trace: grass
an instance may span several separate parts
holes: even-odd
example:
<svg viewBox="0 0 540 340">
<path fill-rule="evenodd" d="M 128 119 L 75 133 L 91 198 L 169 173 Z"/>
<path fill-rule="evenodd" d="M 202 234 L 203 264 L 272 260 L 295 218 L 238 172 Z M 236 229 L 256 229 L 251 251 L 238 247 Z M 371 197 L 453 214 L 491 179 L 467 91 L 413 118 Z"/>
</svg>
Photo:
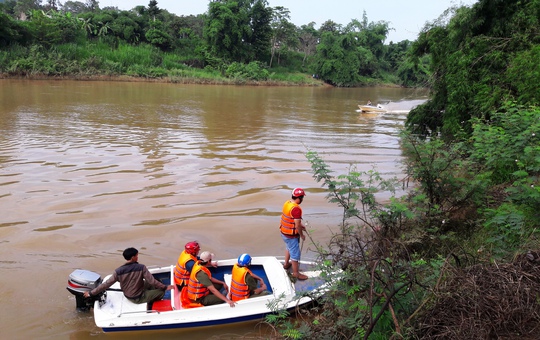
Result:
<svg viewBox="0 0 540 340">
<path fill-rule="evenodd" d="M 324 85 L 321 81 L 314 79 L 309 75 L 282 68 L 273 68 L 269 70 L 270 76 L 266 81 L 256 81 L 236 78 L 232 79 L 225 76 L 219 71 L 208 68 L 199 68 L 187 66 L 191 64 L 202 64 L 200 58 L 194 55 L 180 55 L 173 52 L 163 52 L 154 46 L 143 44 L 135 46 L 120 42 L 117 46 L 111 46 L 111 42 L 97 41 L 92 42 L 70 43 L 56 46 L 50 49 L 35 45 L 29 47 L 13 46 L 0 52 L 0 77 L 23 77 L 39 79 L 50 77 L 73 79 L 103 79 L 103 77 L 118 77 L 124 80 L 147 80 L 177 83 L 253 85 L 284 85 L 319 86 Z"/>
</svg>

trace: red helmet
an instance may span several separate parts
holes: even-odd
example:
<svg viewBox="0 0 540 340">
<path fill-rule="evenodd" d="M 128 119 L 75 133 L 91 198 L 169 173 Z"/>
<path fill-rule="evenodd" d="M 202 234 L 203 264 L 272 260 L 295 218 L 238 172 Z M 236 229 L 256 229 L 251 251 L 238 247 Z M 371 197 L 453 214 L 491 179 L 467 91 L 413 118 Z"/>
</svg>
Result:
<svg viewBox="0 0 540 340">
<path fill-rule="evenodd" d="M 190 254 L 193 255 L 197 255 L 200 249 L 200 247 L 197 241 L 192 241 L 194 242 L 190 242 L 186 243 L 185 247 L 185 251 Z"/>
<path fill-rule="evenodd" d="M 303 189 L 301 188 L 295 188 L 294 190 L 293 188 L 292 195 L 294 197 L 298 197 L 305 196 L 305 193 Z"/>
</svg>

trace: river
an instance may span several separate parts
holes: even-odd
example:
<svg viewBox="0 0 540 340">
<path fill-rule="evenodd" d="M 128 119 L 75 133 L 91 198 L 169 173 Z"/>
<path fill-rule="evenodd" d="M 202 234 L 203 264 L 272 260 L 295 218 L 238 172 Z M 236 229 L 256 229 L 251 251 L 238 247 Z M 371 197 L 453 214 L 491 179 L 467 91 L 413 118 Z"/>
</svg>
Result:
<svg viewBox="0 0 540 340">
<path fill-rule="evenodd" d="M 398 134 L 410 109 L 426 100 L 427 91 L 400 88 L 252 87 L 119 82 L 0 80 L 0 284 L 0 331 L 3 339 L 126 339 L 134 334 L 104 334 L 93 322 L 92 314 L 76 312 L 74 298 L 65 288 L 69 274 L 76 268 L 89 269 L 105 276 L 124 262 L 120 252 L 131 246 L 140 249 L 139 261 L 149 266 L 174 264 L 185 242 L 196 240 L 219 258 L 234 258 L 245 252 L 255 255 L 283 255 L 285 249 L 277 229 L 282 205 L 294 187 L 302 187 L 308 192 L 302 205 L 312 238 L 323 243 L 339 225 L 342 210 L 326 202 L 324 189 L 312 177 L 310 165 L 305 156 L 308 149 L 318 152 L 338 175 L 354 163 L 360 171 L 375 168 L 386 177 L 403 177 Z M 146 334 L 157 339 L 188 337 L 192 339 L 225 338 L 260 334 L 255 322 L 235 326 L 156 332 Z M 360 114 L 357 105 L 369 101 L 382 104 L 389 111 L 383 114 Z M 306 244 L 303 255 L 309 257 L 313 248 Z"/>
</svg>

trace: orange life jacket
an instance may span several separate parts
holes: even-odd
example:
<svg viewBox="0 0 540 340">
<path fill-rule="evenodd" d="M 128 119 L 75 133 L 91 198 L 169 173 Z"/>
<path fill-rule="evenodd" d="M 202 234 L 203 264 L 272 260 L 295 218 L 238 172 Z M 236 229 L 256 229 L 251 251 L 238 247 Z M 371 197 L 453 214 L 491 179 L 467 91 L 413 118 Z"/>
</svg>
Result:
<svg viewBox="0 0 540 340">
<path fill-rule="evenodd" d="M 294 219 L 291 214 L 292 210 L 296 207 L 302 212 L 300 205 L 290 200 L 285 202 L 283 207 L 280 226 L 281 233 L 287 236 L 297 237 L 299 234 L 295 226 Z"/>
<path fill-rule="evenodd" d="M 241 267 L 235 264 L 232 271 L 232 277 L 230 290 L 231 296 L 231 301 L 237 301 L 249 298 L 249 292 L 250 294 L 249 288 L 245 281 L 247 273 L 253 275 L 250 270 L 246 267 Z"/>
<path fill-rule="evenodd" d="M 209 270 L 205 266 L 201 265 L 199 261 L 197 261 L 193 268 L 193 269 L 190 275 L 188 286 L 188 298 L 193 301 L 195 301 L 209 294 L 210 290 L 199 282 L 196 277 L 197 273 L 202 270 L 207 274 L 209 278 L 211 278 L 211 274 Z"/>
<path fill-rule="evenodd" d="M 174 273 L 174 278 L 175 284 L 180 285 L 187 285 L 190 277 L 190 273 L 186 267 L 186 263 L 191 260 L 197 262 L 197 258 L 195 256 L 188 253 L 184 250 L 180 255 L 177 262 Z"/>
</svg>

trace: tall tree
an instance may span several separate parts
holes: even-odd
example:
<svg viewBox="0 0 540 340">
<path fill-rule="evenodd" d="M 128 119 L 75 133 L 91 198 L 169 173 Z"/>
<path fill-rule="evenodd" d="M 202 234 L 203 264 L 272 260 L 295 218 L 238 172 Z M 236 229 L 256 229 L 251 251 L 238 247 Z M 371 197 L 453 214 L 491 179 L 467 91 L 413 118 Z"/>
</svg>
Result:
<svg viewBox="0 0 540 340">
<path fill-rule="evenodd" d="M 242 47 L 244 34 L 247 22 L 247 13 L 242 13 L 239 3 L 235 1 L 225 1 L 214 1 L 209 4 L 208 16 L 204 31 L 204 35 L 211 54 L 229 61 L 243 61 L 248 58 Z"/>
<path fill-rule="evenodd" d="M 317 30 L 314 28 L 315 22 L 312 22 L 307 25 L 302 25 L 300 29 L 298 30 L 299 46 L 300 51 L 303 52 L 304 56 L 302 62 L 302 66 L 304 66 L 307 58 L 315 53 L 319 35 Z"/>
<path fill-rule="evenodd" d="M 351 22 L 345 29 L 346 32 L 357 32 L 361 45 L 369 49 L 374 55 L 378 59 L 382 58 L 385 50 L 384 45 L 384 41 L 385 41 L 389 31 L 389 27 L 388 22 L 384 21 L 374 22 L 369 22 L 365 11 L 364 10 L 362 21 L 359 21 L 355 19 L 351 20 Z"/>
<path fill-rule="evenodd" d="M 296 26 L 290 22 L 290 12 L 288 9 L 281 6 L 276 7 L 272 8 L 272 19 L 270 24 L 272 31 L 272 35 L 270 43 L 271 47 L 271 56 L 269 66 L 272 67 L 276 51 L 280 52 L 282 48 L 286 48 L 286 47 L 290 41 L 295 38 L 296 34 Z M 279 59 L 278 62 L 279 65 Z"/>
<path fill-rule="evenodd" d="M 319 45 L 317 47 L 317 52 L 314 58 L 313 68 L 315 73 L 323 80 L 337 86 L 353 86 L 359 83 L 358 71 L 360 67 L 360 63 L 358 47 L 358 42 L 353 33 L 340 34 L 327 31 L 322 33 Z"/>
<path fill-rule="evenodd" d="M 384 41 L 388 32 L 388 26 L 387 22 L 369 23 L 365 11 L 361 22 L 353 18 L 350 23 L 343 28 L 331 21 L 327 21 L 320 29 L 321 37 L 314 59 L 314 73 L 318 74 L 321 79 L 338 86 L 356 86 L 362 83 L 362 78 L 377 76 L 383 62 Z"/>
<path fill-rule="evenodd" d="M 253 51 L 253 58 L 258 61 L 267 62 L 270 58 L 270 44 L 272 36 L 272 29 L 270 24 L 272 19 L 272 9 L 268 7 L 266 1 L 258 0 L 252 5 L 250 12 L 251 44 Z"/>
<path fill-rule="evenodd" d="M 331 20 L 328 20 L 324 22 L 319 29 L 319 31 L 322 35 L 323 32 L 328 32 L 337 33 L 341 32 L 342 28 L 343 27 L 339 24 L 338 24 Z"/>
<path fill-rule="evenodd" d="M 150 26 L 150 28 L 146 31 L 145 36 L 146 40 L 151 44 L 159 48 L 164 51 L 170 50 L 172 46 L 172 37 L 167 33 L 163 29 L 163 23 L 159 20 L 152 20 Z"/>
<path fill-rule="evenodd" d="M 155 0 L 150 0 L 148 7 L 148 15 L 150 16 L 151 20 L 156 20 L 156 16 L 157 16 L 160 14 L 161 10 L 157 5 L 159 3 Z"/>
<path fill-rule="evenodd" d="M 86 0 L 86 7 L 87 7 L 89 11 L 94 12 L 99 10 L 100 9 L 99 5 L 99 1 L 95 0 Z"/>
<path fill-rule="evenodd" d="M 270 17 L 271 13 L 268 9 L 266 0 L 221 0 L 210 2 L 207 19 L 205 26 L 204 35 L 210 53 L 218 57 L 228 61 L 247 62 L 252 61 L 257 57 L 262 57 L 269 51 L 270 35 Z"/>
<path fill-rule="evenodd" d="M 411 111 L 407 118 L 406 125 L 410 131 L 425 136 L 441 133 L 445 138 L 452 139 L 462 131 L 468 133 L 472 131 L 471 118 L 489 118 L 489 114 L 507 100 L 520 100 L 523 104 L 536 105 L 540 104 L 540 92 L 537 87 L 528 84 L 540 84 L 539 54 L 535 52 L 540 47 L 540 0 L 481 0 L 470 8 L 465 6 L 447 13 L 453 16 L 448 20 L 438 20 L 426 26 L 413 46 L 414 55 L 418 57 L 429 55 L 431 59 L 431 66 L 433 95 L 429 101 Z"/>
<path fill-rule="evenodd" d="M 56 0 L 46 0 L 46 4 L 43 6 L 46 11 L 52 10 L 57 11 L 58 9 L 59 2 Z"/>
<path fill-rule="evenodd" d="M 60 29 L 58 29 L 56 21 L 52 18 L 48 16 L 41 10 L 31 10 L 27 26 L 33 37 L 34 41 L 46 47 L 50 47 L 61 42 L 62 42 L 62 38 Z"/>
<path fill-rule="evenodd" d="M 61 7 L 64 12 L 69 12 L 73 14 L 79 14 L 84 12 L 88 10 L 85 4 L 79 1 L 66 1 Z"/>
<path fill-rule="evenodd" d="M 388 33 L 388 22 L 380 21 L 376 23 L 372 22 L 369 22 L 365 11 L 364 10 L 362 21 L 358 21 L 357 19 L 352 19 L 350 23 L 345 27 L 344 32 L 348 34 L 353 34 L 357 40 L 359 45 L 359 52 L 362 56 L 360 62 L 360 66 L 358 73 L 362 76 L 376 76 L 384 66 L 384 53 L 386 49 L 384 43 Z"/>
</svg>

